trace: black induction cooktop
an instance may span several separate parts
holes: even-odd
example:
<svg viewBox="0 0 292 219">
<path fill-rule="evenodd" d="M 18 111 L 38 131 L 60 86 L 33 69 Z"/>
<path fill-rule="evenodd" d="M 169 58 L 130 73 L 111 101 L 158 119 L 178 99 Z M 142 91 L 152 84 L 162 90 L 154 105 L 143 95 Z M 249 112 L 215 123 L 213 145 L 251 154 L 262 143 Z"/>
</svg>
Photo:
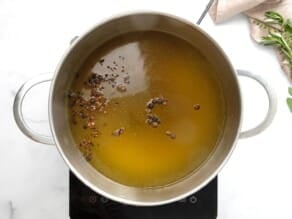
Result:
<svg viewBox="0 0 292 219">
<path fill-rule="evenodd" d="M 184 199 L 174 203 L 155 207 L 137 207 L 121 204 L 110 200 L 96 193 L 83 184 L 81 181 L 70 172 L 70 214 L 70 219 L 217 219 L 217 190 L 218 186 L 217 181 L 217 177 L 198 192 Z"/>
</svg>

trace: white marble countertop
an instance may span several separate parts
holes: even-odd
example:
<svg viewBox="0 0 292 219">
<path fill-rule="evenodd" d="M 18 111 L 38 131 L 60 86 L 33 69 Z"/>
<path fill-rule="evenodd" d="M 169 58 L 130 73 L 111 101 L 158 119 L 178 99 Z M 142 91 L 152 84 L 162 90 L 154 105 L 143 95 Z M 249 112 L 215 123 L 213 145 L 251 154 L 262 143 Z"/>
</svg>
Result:
<svg viewBox="0 0 292 219">
<path fill-rule="evenodd" d="M 45 146 L 34 142 L 25 137 L 18 129 L 13 119 L 12 106 L 15 93 L 21 84 L 28 79 L 40 73 L 53 72 L 60 58 L 68 46 L 68 43 L 73 36 L 78 35 L 101 20 L 113 14 L 136 9 L 148 9 L 169 12 L 188 19 L 194 23 L 206 4 L 206 0 L 193 1 L 184 0 L 176 1 L 157 1 L 153 0 L 141 1 L 121 0 L 91 1 L 74 1 L 0 0 L 0 122 L 0 219 L 61 219 L 68 218 L 68 169 L 55 147 Z M 292 115 L 285 104 L 288 83 L 277 62 L 272 50 L 254 44 L 249 37 L 248 24 L 245 16 L 238 16 L 224 24 L 215 26 L 208 16 L 201 25 L 222 47 L 230 58 L 236 68 L 246 69 L 260 75 L 273 85 L 278 98 L 278 111 L 272 126 L 258 136 L 239 141 L 233 156 L 219 175 L 219 219 L 292 219 L 291 207 L 292 187 L 292 147 L 291 143 Z M 244 128 L 250 127 L 258 123 L 264 116 L 268 103 L 263 89 L 259 88 L 256 83 L 248 79 L 242 79 L 242 91 L 244 99 Z M 46 131 L 46 106 L 48 85 L 37 92 L 33 92 L 24 109 L 28 119 L 33 123 L 35 127 Z M 8 216 L 11 209 L 13 210 L 13 217 Z"/>
</svg>

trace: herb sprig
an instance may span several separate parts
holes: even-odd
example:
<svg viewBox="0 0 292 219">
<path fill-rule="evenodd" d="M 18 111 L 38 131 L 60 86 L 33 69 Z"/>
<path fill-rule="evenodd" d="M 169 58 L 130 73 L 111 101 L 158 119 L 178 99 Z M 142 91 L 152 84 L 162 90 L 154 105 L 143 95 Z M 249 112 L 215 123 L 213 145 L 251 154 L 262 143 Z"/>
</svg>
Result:
<svg viewBox="0 0 292 219">
<path fill-rule="evenodd" d="M 278 48 L 284 55 L 287 61 L 287 63 L 292 69 L 292 18 L 287 19 L 285 20 L 282 15 L 276 12 L 272 11 L 267 11 L 265 14 L 265 22 L 274 26 L 276 27 L 274 28 L 269 30 L 269 34 L 268 35 L 263 37 L 261 43 L 262 44 L 268 46 L 274 46 Z"/>
<path fill-rule="evenodd" d="M 265 14 L 265 24 L 273 28 L 269 28 L 269 34 L 266 36 L 262 37 L 261 45 L 262 44 L 266 46 L 273 46 L 277 48 L 282 52 L 284 56 L 286 61 L 285 64 L 287 64 L 292 71 L 292 18 L 289 18 L 285 20 L 283 16 L 276 12 L 272 11 L 267 11 Z M 287 103 L 290 110 L 292 113 L 292 88 L 291 86 L 288 90 L 290 97 L 287 98 Z"/>
</svg>

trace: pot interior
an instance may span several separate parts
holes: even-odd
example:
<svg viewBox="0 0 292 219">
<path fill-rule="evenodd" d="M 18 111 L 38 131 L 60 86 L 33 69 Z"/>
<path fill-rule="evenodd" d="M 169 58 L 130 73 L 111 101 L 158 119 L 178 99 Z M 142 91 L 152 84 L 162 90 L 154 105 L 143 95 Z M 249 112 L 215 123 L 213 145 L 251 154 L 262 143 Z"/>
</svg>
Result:
<svg viewBox="0 0 292 219">
<path fill-rule="evenodd" d="M 152 13 L 140 13 L 117 17 L 97 26 L 76 40 L 66 54 L 58 67 L 52 84 L 49 105 L 51 126 L 55 141 L 63 157 L 70 168 L 76 176 L 95 191 L 111 199 L 124 203 L 135 205 L 156 205 L 163 204 L 178 200 L 197 191 L 211 180 L 216 175 L 231 153 L 239 132 L 241 117 L 241 100 L 239 87 L 236 75 L 231 65 L 223 52 L 215 42 L 205 33 L 198 27 L 181 19 L 168 15 Z M 74 141 L 69 128 L 67 113 L 66 93 L 76 73 L 85 60 L 94 50 L 105 42 L 121 34 L 136 31 L 147 31 L 149 30 L 165 32 L 179 37 L 185 40 L 200 50 L 200 51 L 216 69 L 216 75 L 222 88 L 225 102 L 226 115 L 225 124 L 222 136 L 214 152 L 201 166 L 201 167 L 185 178 L 175 183 L 163 187 L 145 188 L 130 187 L 114 182 L 97 171 L 84 159 Z"/>
</svg>

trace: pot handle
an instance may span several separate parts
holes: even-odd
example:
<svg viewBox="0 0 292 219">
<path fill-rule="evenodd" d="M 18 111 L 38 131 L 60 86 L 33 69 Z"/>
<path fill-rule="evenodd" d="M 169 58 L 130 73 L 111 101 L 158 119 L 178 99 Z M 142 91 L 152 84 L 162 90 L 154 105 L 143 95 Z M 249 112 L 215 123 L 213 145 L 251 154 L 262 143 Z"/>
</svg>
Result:
<svg viewBox="0 0 292 219">
<path fill-rule="evenodd" d="M 23 101 L 26 95 L 30 90 L 32 88 L 35 86 L 45 82 L 51 81 L 53 77 L 53 73 L 48 73 L 46 74 L 42 74 L 35 77 L 29 80 L 23 84 L 17 92 L 17 93 L 14 100 L 13 108 L 14 118 L 16 123 L 21 131 L 28 137 L 37 142 L 49 145 L 54 145 L 55 143 L 52 137 L 53 136 L 50 136 L 42 135 L 35 131 L 30 128 L 27 124 L 23 116 L 22 107 Z"/>
<path fill-rule="evenodd" d="M 261 77 L 245 70 L 237 70 L 239 76 L 244 76 L 252 79 L 259 83 L 265 90 L 267 94 L 269 102 L 269 106 L 268 111 L 263 121 L 255 127 L 248 130 L 247 130 L 240 132 L 239 137 L 242 138 L 246 138 L 254 136 L 260 133 L 266 129 L 272 122 L 275 116 L 277 109 L 277 100 L 275 92 L 273 90 L 267 82 Z"/>
</svg>

